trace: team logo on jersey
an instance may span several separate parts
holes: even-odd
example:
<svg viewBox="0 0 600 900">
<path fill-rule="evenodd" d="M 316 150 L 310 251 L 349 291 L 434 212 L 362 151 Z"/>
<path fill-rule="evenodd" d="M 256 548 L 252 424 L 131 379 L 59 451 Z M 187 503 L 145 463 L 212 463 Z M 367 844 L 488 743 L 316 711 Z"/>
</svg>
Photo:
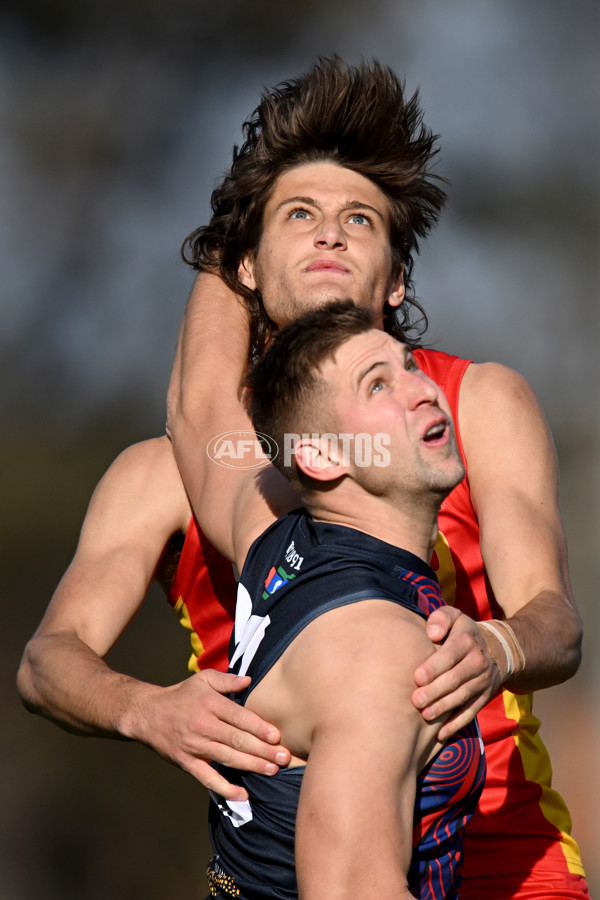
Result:
<svg viewBox="0 0 600 900">
<path fill-rule="evenodd" d="M 299 555 L 297 551 L 296 552 L 295 542 L 292 540 L 285 554 L 285 560 L 290 566 L 292 568 L 299 571 L 305 558 Z"/>
<path fill-rule="evenodd" d="M 240 675 L 245 675 L 255 654 L 263 639 L 270 622 L 270 616 L 258 616 L 252 614 L 252 599 L 244 585 L 240 582 L 238 587 L 234 628 L 233 634 L 235 645 L 235 649 L 230 661 L 230 671 L 234 671 Z"/>
<path fill-rule="evenodd" d="M 265 581 L 265 590 L 262 595 L 262 599 L 266 599 L 273 594 L 281 587 L 296 577 L 294 573 L 287 573 L 281 566 L 276 569 L 275 566 L 271 568 Z"/>
</svg>

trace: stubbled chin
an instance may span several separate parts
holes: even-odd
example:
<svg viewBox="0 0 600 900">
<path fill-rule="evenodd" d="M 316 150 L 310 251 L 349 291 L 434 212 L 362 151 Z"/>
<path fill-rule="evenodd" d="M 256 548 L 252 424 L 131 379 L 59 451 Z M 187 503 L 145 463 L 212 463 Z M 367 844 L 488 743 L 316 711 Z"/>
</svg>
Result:
<svg viewBox="0 0 600 900">
<path fill-rule="evenodd" d="M 356 299 L 341 290 L 330 287 L 325 287 L 304 297 L 278 302 L 274 308 L 265 308 L 270 318 L 281 328 L 311 311 L 322 307 L 331 302 L 352 302 L 357 303 Z"/>
</svg>

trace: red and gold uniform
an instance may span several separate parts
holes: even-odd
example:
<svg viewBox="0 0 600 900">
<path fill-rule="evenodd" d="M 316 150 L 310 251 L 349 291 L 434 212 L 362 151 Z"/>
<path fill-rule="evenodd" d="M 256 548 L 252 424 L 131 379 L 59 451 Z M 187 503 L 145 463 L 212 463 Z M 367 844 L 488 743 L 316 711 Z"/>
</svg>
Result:
<svg viewBox="0 0 600 900">
<path fill-rule="evenodd" d="M 551 761 L 538 733 L 540 722 L 532 713 L 533 695 L 517 695 L 503 689 L 477 716 L 486 750 L 487 776 L 479 806 L 467 829 L 461 900 L 582 900 L 589 897 L 579 850 L 570 834 L 571 820 L 563 799 L 551 787 Z M 226 671 L 228 644 L 233 621 L 236 587 L 232 568 L 206 541 L 192 521 L 189 528 L 169 600 L 191 633 L 193 652 L 188 668 L 192 671 L 209 667 Z M 480 551 L 478 522 L 470 500 L 468 474 L 442 505 L 439 521 L 440 532 L 432 560 L 446 602 L 478 621 L 503 618 L 489 584 Z M 413 352 L 420 367 L 445 391 L 456 424 L 458 420 L 458 400 L 461 380 L 470 362 L 437 351 L 417 349 Z M 457 426 L 457 437 L 463 453 Z"/>
<path fill-rule="evenodd" d="M 235 611 L 237 586 L 232 565 L 210 545 L 192 517 L 189 524 L 175 576 L 168 595 L 169 602 L 178 616 L 183 627 L 190 632 L 192 651 L 188 664 L 189 671 L 193 673 L 210 668 L 226 672 L 228 668 L 228 651 Z"/>
<path fill-rule="evenodd" d="M 510 897 L 561 898 L 582 898 L 588 896 L 579 849 L 570 835 L 571 820 L 563 800 L 551 787 L 551 762 L 538 732 L 540 722 L 532 713 L 533 695 L 518 695 L 504 689 L 477 715 L 486 751 L 487 777 L 478 808 L 467 829 L 461 900 L 491 900 Z M 446 601 L 477 621 L 504 617 L 489 585 L 480 551 L 478 522 L 470 499 L 468 474 L 442 505 L 439 518 L 440 533 L 432 561 Z M 417 364 L 442 388 L 448 399 L 454 419 L 458 424 L 458 400 L 461 380 L 470 362 L 437 351 L 415 350 Z M 464 454 L 457 426 L 457 437 L 464 460 Z"/>
</svg>

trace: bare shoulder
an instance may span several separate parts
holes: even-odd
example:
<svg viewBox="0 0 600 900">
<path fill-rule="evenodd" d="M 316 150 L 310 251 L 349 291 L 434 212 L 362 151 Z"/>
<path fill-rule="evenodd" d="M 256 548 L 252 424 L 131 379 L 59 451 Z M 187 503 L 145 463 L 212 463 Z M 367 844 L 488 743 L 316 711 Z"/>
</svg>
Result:
<svg viewBox="0 0 600 900">
<path fill-rule="evenodd" d="M 324 675 L 327 668 L 353 662 L 353 669 L 362 664 L 374 667 L 381 665 L 385 666 L 391 661 L 401 681 L 403 668 L 412 671 L 413 662 L 433 647 L 425 633 L 425 620 L 407 608 L 389 600 L 373 598 L 338 607 L 318 616 L 301 634 L 305 646 L 300 647 L 300 654 L 311 653 L 315 656 L 314 662 Z M 325 645 L 330 649 L 325 655 L 320 652 Z"/>
<path fill-rule="evenodd" d="M 164 436 L 147 439 L 128 446 L 117 456 L 106 473 L 116 477 L 133 476 L 135 480 L 142 479 L 149 477 L 170 480 L 179 477 L 177 467 L 169 438 Z"/>
<path fill-rule="evenodd" d="M 59 583 L 38 631 L 40 635 L 59 632 L 73 633 L 99 655 L 104 656 L 143 603 L 149 584 L 167 555 L 172 538 L 186 530 L 191 513 L 167 439 L 158 438 L 138 443 L 127 448 L 113 461 L 95 489 L 85 516 L 77 548 L 72 562 Z"/>
<path fill-rule="evenodd" d="M 391 695 L 408 697 L 413 690 L 412 675 L 416 667 L 434 649 L 425 632 L 425 621 L 415 613 L 396 603 L 381 599 L 372 599 L 349 604 L 326 612 L 308 626 L 301 635 L 295 648 L 295 655 L 302 667 L 310 670 L 303 675 L 311 681 L 334 684 L 343 670 L 349 698 L 354 692 L 353 682 L 371 695 L 389 690 Z"/>
<path fill-rule="evenodd" d="M 464 374 L 460 392 L 461 415 L 463 410 L 468 414 L 474 413 L 478 415 L 492 413 L 499 407 L 514 408 L 527 407 L 539 410 L 539 405 L 533 390 L 525 378 L 515 370 L 497 362 L 487 362 L 479 364 L 472 363 Z"/>
<path fill-rule="evenodd" d="M 120 541 L 128 531 L 135 532 L 145 529 L 152 533 L 158 532 L 166 538 L 172 533 L 186 530 L 191 514 L 190 508 L 168 438 L 163 436 L 136 443 L 123 450 L 109 467 L 94 491 L 84 525 L 84 533 L 92 527 L 95 541 L 102 535 L 110 541 L 112 532 Z"/>
<path fill-rule="evenodd" d="M 487 482 L 494 473 L 503 470 L 508 475 L 513 473 L 520 477 L 520 473 L 534 465 L 553 468 L 555 464 L 554 445 L 546 419 L 532 388 L 524 377 L 509 367 L 496 363 L 470 365 L 465 373 L 460 393 L 459 426 L 466 457 L 470 480 L 480 472 Z"/>
<path fill-rule="evenodd" d="M 379 730 L 382 722 L 403 721 L 403 727 L 412 729 L 422 750 L 429 754 L 434 734 L 419 716 L 410 699 L 414 687 L 413 672 L 432 653 L 433 646 L 425 634 L 425 623 L 420 616 L 389 600 L 372 599 L 350 604 L 330 610 L 311 622 L 290 645 L 278 662 L 250 696 L 253 709 L 278 725 L 296 756 L 306 759 L 315 731 L 321 728 L 342 729 L 351 733 Z"/>
</svg>

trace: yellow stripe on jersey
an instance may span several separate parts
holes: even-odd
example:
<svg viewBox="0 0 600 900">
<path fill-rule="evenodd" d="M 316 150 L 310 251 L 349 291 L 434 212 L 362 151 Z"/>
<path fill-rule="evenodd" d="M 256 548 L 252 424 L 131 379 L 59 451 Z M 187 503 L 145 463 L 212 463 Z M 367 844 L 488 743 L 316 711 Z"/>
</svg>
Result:
<svg viewBox="0 0 600 900">
<path fill-rule="evenodd" d="M 456 571 L 448 542 L 442 533 L 438 531 L 438 537 L 435 545 L 434 550 L 437 555 L 439 565 L 436 574 L 443 597 L 447 605 L 451 606 L 455 606 L 456 590 Z"/>
<path fill-rule="evenodd" d="M 193 628 L 187 607 L 180 595 L 173 607 L 175 613 L 176 613 L 183 628 L 189 632 L 191 644 L 193 652 L 188 661 L 188 670 L 194 674 L 200 671 L 198 660 L 204 651 L 203 645 L 197 633 Z"/>
<path fill-rule="evenodd" d="M 540 786 L 542 791 L 539 803 L 543 815 L 561 834 L 561 846 L 568 869 L 572 874 L 585 876 L 579 847 L 570 834 L 571 828 L 571 817 L 560 795 L 551 788 L 552 770 L 548 753 L 538 732 L 540 722 L 532 713 L 532 695 L 516 695 L 507 690 L 503 690 L 503 699 L 507 717 L 516 721 L 519 724 L 514 736 L 515 743 L 520 755 L 526 779 L 531 782 Z"/>
</svg>

